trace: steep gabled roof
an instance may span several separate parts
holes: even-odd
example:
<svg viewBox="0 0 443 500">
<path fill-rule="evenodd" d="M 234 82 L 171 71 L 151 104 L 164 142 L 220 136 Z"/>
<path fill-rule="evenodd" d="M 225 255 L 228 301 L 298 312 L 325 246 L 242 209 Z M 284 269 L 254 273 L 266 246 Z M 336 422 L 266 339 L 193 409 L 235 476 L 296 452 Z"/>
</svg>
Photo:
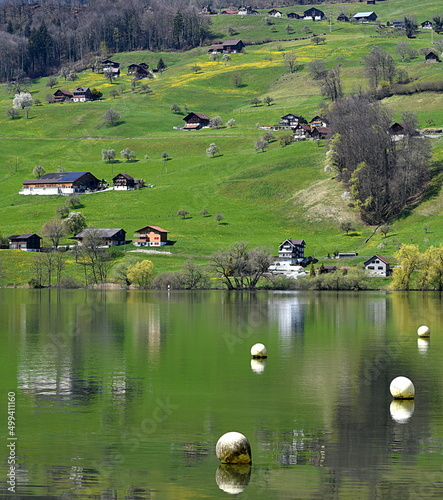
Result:
<svg viewBox="0 0 443 500">
<path fill-rule="evenodd" d="M 92 232 L 94 232 L 104 239 L 107 238 L 111 238 L 117 234 L 121 231 L 125 231 L 121 228 L 87 228 L 75 236 L 76 240 L 78 238 L 83 238 L 88 234 Z"/>
<path fill-rule="evenodd" d="M 8 237 L 8 239 L 13 241 L 20 240 L 25 240 L 35 236 L 40 239 L 42 239 L 40 236 L 35 233 L 22 233 L 24 234 L 16 235 L 12 235 Z"/>
<path fill-rule="evenodd" d="M 391 265 L 391 263 L 385 258 L 381 256 L 376 254 L 377 255 L 372 256 L 371 258 L 364 262 L 364 265 L 366 265 L 376 259 L 378 259 L 380 260 L 387 265 Z"/>
<path fill-rule="evenodd" d="M 168 233 L 170 232 L 157 226 L 156 226 L 149 225 L 135 231 L 137 233 L 143 232 L 144 231 L 148 229 L 152 229 L 155 231 L 166 233 Z"/>
</svg>

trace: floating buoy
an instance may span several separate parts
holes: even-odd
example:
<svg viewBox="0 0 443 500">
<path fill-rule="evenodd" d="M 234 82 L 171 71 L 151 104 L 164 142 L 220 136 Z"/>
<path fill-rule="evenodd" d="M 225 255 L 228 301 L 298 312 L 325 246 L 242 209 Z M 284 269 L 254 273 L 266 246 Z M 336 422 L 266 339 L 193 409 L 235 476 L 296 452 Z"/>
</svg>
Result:
<svg viewBox="0 0 443 500">
<path fill-rule="evenodd" d="M 413 400 L 393 400 L 390 405 L 390 411 L 392 419 L 398 423 L 406 423 L 410 418 L 414 412 L 415 405 Z"/>
<path fill-rule="evenodd" d="M 267 350 L 263 343 L 257 343 L 252 346 L 250 352 L 253 358 L 267 358 Z"/>
<path fill-rule="evenodd" d="M 404 376 L 400 376 L 395 378 L 390 385 L 390 391 L 392 396 L 396 399 L 413 399 L 415 395 L 415 389 L 413 384 L 411 380 Z"/>
<path fill-rule="evenodd" d="M 216 482 L 220 489 L 232 495 L 236 495 L 244 491 L 249 484 L 251 473 L 251 466 L 248 464 L 220 464 L 216 472 Z"/>
<path fill-rule="evenodd" d="M 424 325 L 418 328 L 417 333 L 419 337 L 429 337 L 430 335 L 430 330 L 428 326 Z"/>
<path fill-rule="evenodd" d="M 247 464 L 251 463 L 251 450 L 249 442 L 245 436 L 238 432 L 229 432 L 220 437 L 216 445 L 216 456 L 223 464 Z"/>
</svg>

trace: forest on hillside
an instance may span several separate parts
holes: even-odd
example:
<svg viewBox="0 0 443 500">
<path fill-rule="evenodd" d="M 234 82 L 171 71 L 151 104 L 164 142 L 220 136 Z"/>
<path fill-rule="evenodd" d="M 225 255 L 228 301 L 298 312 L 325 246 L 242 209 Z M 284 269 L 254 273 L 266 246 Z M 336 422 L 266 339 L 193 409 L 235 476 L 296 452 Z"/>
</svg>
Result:
<svg viewBox="0 0 443 500">
<path fill-rule="evenodd" d="M 3 0 L 0 4 L 0 81 L 12 81 L 24 76 L 33 78 L 57 72 L 63 65 L 77 71 L 87 68 L 94 56 L 105 56 L 114 52 L 141 50 L 159 51 L 164 50 L 184 50 L 199 46 L 211 40 L 210 17 L 200 14 L 202 7 L 211 7 L 212 11 L 230 6 L 223 0 L 172 0 L 166 2 L 159 0 L 39 0 Z M 256 0 L 254 8 L 270 8 L 276 6 L 321 4 L 320 0 Z"/>
</svg>

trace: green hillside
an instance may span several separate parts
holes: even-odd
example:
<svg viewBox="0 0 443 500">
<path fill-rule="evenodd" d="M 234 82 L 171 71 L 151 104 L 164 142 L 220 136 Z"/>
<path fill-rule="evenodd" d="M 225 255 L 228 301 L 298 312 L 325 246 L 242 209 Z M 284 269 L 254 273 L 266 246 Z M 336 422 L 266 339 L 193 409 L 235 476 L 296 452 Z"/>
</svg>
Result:
<svg viewBox="0 0 443 500">
<path fill-rule="evenodd" d="M 335 251 L 356 250 L 360 256 L 391 255 L 400 243 L 416 243 L 422 248 L 442 242 L 443 230 L 440 222 L 443 209 L 443 198 L 440 190 L 439 167 L 443 158 L 443 141 L 434 139 L 434 188 L 431 196 L 393 223 L 393 232 L 385 238 L 360 222 L 357 211 L 343 195 L 345 189 L 324 171 L 325 142 L 307 141 L 281 147 L 278 140 L 283 131 L 277 132 L 267 151 L 255 152 L 254 143 L 265 132 L 258 127 L 276 124 L 280 117 L 290 112 L 300 114 L 309 120 L 321 111 L 322 101 L 318 86 L 309 77 L 309 62 L 321 58 L 331 67 L 341 62 L 343 86 L 347 94 L 367 87 L 362 58 L 374 44 L 390 52 L 398 65 L 419 81 L 443 80 L 443 64 L 426 64 L 422 55 L 403 63 L 396 51 L 397 42 L 406 41 L 417 50 L 429 46 L 441 36 L 423 29 L 415 39 L 407 40 L 403 32 L 378 30 L 375 24 L 361 25 L 276 19 L 271 31 L 260 16 L 217 16 L 211 20 L 215 39 L 228 39 L 228 27 L 237 31 L 233 37 L 253 42 L 269 39 L 274 41 L 248 46 L 243 54 L 232 54 L 230 62 L 210 61 L 206 46 L 184 53 L 156 53 L 138 52 L 114 54 L 111 58 L 121 63 L 123 76 L 110 83 L 100 74 L 89 71 L 80 74 L 75 82 L 60 80 L 54 89 L 46 87 L 46 78 L 33 81 L 29 92 L 42 103 L 31 108 L 27 119 L 23 113 L 14 120 L 7 116 L 13 96 L 4 84 L 0 90 L 0 232 L 4 236 L 26 232 L 41 233 L 41 227 L 66 200 L 62 196 L 25 196 L 17 194 L 24 180 L 31 179 L 34 166 L 40 163 L 48 173 L 62 167 L 67 171 L 91 171 L 97 178 L 109 180 L 121 171 L 155 186 L 132 192 L 109 191 L 81 196 L 82 211 L 90 227 L 123 227 L 131 239 L 135 230 L 149 224 L 165 227 L 175 244 L 166 248 L 173 256 L 151 256 L 158 271 L 178 269 L 190 255 L 202 263 L 214 251 L 237 241 L 247 241 L 253 246 L 264 245 L 276 251 L 278 244 L 288 237 L 306 239 L 308 255 L 324 256 Z M 420 2 L 420 7 L 406 0 L 388 0 L 371 7 L 361 3 L 318 6 L 334 19 L 342 11 L 352 13 L 373 7 L 382 23 L 414 14 L 419 23 L 441 13 L 437 0 Z M 421 126 L 443 127 L 443 94 L 429 92 L 404 96 L 394 96 L 383 101 L 398 118 L 403 110 L 416 112 Z M 27 283 L 30 256 L 2 249 L 0 257 L 7 270 L 0 285 Z M 45 97 L 59 88 L 69 90 L 76 86 L 97 87 L 104 95 L 100 101 L 82 103 L 48 104 Z M 235 120 L 235 126 L 186 132 L 174 128 L 183 126 L 184 109 Z M 140 81 L 136 90 L 131 91 L 131 78 L 125 74 L 126 65 L 143 62 L 155 66 L 161 56 L 168 68 L 154 80 Z M 127 147 L 135 152 L 137 161 L 106 163 L 101 159 L 101 149 L 115 149 L 118 153 Z M 121 113 L 122 122 L 114 127 L 100 126 L 102 117 L 110 107 Z M 317 45 L 311 39 L 280 41 L 289 38 L 302 36 L 305 25 L 315 33 L 325 33 L 326 41 Z M 283 59 L 284 52 L 295 52 L 300 70 L 290 75 Z M 343 220 L 352 220 L 359 229 L 348 236 L 338 227 Z M 204 151 L 213 141 L 221 149 L 218 156 L 210 159 Z M 251 106 L 251 98 L 273 97 L 272 105 Z M 189 210 L 190 216 L 184 220 L 176 215 L 179 209 Z M 240 74 L 241 86 L 233 87 L 233 74 Z M 139 87 L 145 82 L 153 93 L 143 93 Z M 182 113 L 175 113 L 169 108 L 175 103 L 181 107 Z M 221 225 L 213 219 L 218 212 L 224 215 Z M 294 32 L 288 36 L 286 25 L 293 24 Z M 298 7 L 281 9 L 285 12 L 304 10 Z M 168 152 L 170 160 L 162 161 L 162 152 Z M 119 90 L 118 97 L 111 97 L 113 88 Z M 211 216 L 199 214 L 205 208 Z"/>
</svg>

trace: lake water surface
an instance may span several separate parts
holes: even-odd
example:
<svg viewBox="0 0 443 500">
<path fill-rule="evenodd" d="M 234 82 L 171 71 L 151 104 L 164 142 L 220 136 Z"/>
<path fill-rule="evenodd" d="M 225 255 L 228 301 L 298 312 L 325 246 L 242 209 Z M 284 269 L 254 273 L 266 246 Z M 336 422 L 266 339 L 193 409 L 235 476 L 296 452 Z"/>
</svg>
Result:
<svg viewBox="0 0 443 500">
<path fill-rule="evenodd" d="M 15 460 L 15 498 L 114 499 L 154 499 L 162 500 L 239 498 L 244 499 L 390 499 L 443 498 L 443 318 L 442 297 L 439 293 L 331 292 L 180 292 L 0 289 L 0 486 L 3 497 L 12 496 L 8 461 Z M 215 443 L 227 431 L 239 431 L 248 437 L 252 450 L 253 466 L 221 467 L 215 455 Z M 394 403 L 388 389 L 392 379 L 402 374 L 415 382 L 416 400 Z M 251 360 L 250 347 L 258 341 L 267 345 L 268 357 L 264 362 Z M 15 398 L 13 438 L 8 433 L 8 393 Z M 417 328 L 424 323 L 431 328 L 431 340 L 417 339 Z"/>
</svg>

